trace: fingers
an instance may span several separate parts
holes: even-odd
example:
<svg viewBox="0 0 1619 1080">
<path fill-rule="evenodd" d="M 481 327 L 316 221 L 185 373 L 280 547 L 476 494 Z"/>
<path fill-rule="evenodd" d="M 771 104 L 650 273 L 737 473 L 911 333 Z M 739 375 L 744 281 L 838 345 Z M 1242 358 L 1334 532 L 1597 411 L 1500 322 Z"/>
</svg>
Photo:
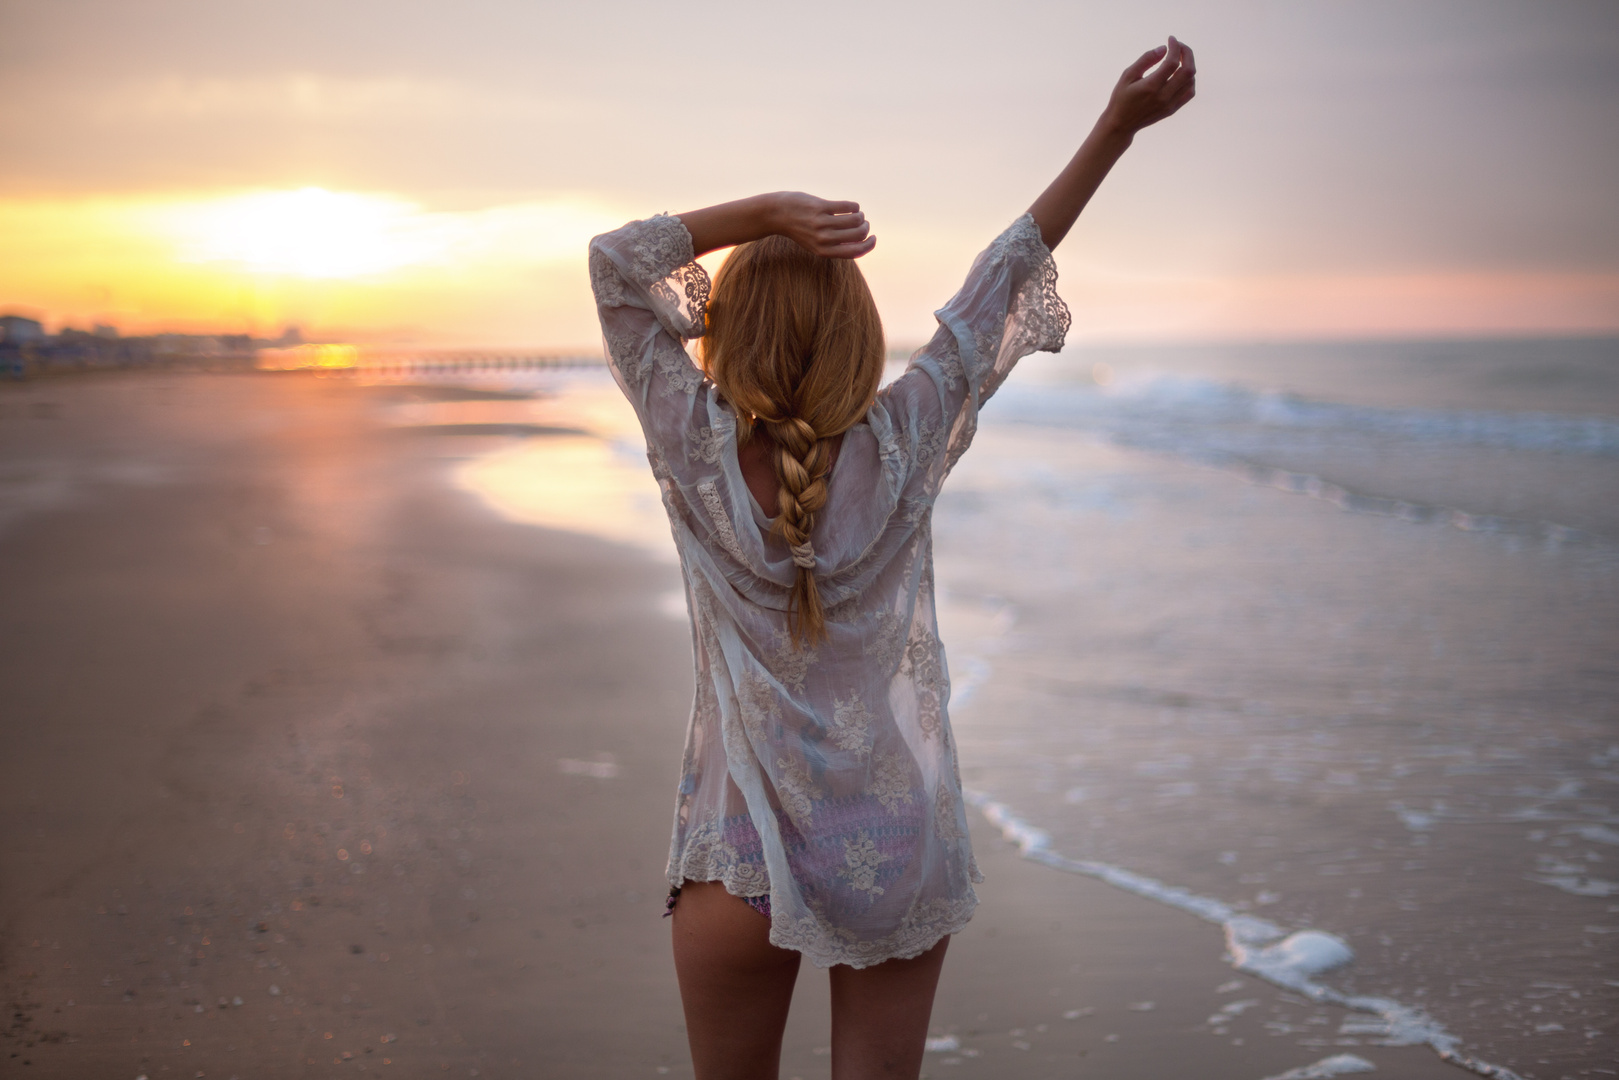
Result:
<svg viewBox="0 0 1619 1080">
<path fill-rule="evenodd" d="M 1127 84 L 1138 80 L 1165 54 L 1165 46 L 1158 46 L 1147 51 L 1133 63 L 1126 68 L 1121 78 L 1121 82 Z"/>
<path fill-rule="evenodd" d="M 871 249 L 867 242 L 874 243 L 874 239 L 869 234 L 869 225 L 862 221 L 857 227 L 818 231 L 813 249 L 818 254 L 834 257 L 858 257 Z"/>
<path fill-rule="evenodd" d="M 875 248 L 877 237 L 869 236 L 857 243 L 847 243 L 821 249 L 816 253 L 824 256 L 843 259 L 857 259 L 864 256 Z"/>
<path fill-rule="evenodd" d="M 864 240 L 869 235 L 869 225 L 863 221 L 857 225 L 850 227 L 842 227 L 818 230 L 816 238 L 819 247 L 858 243 Z"/>
<path fill-rule="evenodd" d="M 794 205 L 788 220 L 781 223 L 781 232 L 793 239 L 806 249 L 820 256 L 851 259 L 862 257 L 875 247 L 875 238 L 869 235 L 870 226 L 858 202 L 846 200 L 828 200 L 802 193 L 795 193 L 790 197 Z"/>
<path fill-rule="evenodd" d="M 1151 74 L 1146 76 L 1144 81 L 1148 87 L 1155 90 L 1161 88 L 1176 71 L 1180 62 L 1182 50 L 1180 43 L 1171 35 L 1164 52 L 1162 63 Z"/>
<path fill-rule="evenodd" d="M 1184 88 L 1193 84 L 1195 77 L 1195 66 L 1190 49 L 1183 46 L 1180 65 L 1165 83 L 1160 93 L 1160 97 L 1167 97 L 1171 99 L 1178 97 Z"/>
</svg>

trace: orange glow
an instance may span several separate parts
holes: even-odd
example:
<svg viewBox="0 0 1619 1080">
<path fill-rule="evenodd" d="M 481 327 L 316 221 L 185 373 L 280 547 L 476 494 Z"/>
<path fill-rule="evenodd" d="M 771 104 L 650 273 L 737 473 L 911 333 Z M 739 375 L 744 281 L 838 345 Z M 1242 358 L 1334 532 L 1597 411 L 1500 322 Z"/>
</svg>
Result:
<svg viewBox="0 0 1619 1080">
<path fill-rule="evenodd" d="M 305 188 L 191 195 L 76 198 L 0 197 L 0 231 L 8 254 L 0 263 L 0 308 L 42 316 L 51 327 L 108 323 L 127 334 L 169 331 L 276 335 L 290 322 L 317 336 L 410 342 L 591 343 L 598 337 L 584 264 L 588 237 L 619 225 L 631 215 L 579 198 L 519 203 L 467 210 L 434 210 L 395 195 Z"/>
<path fill-rule="evenodd" d="M 1065 271 L 1059 287 L 1075 316 L 1069 341 L 1285 339 L 1556 333 L 1609 333 L 1619 330 L 1619 273 L 1474 273 L 1450 272 L 1365 275 L 1302 274 L 1270 277 L 1234 276 L 1132 278 L 1083 267 Z"/>
<path fill-rule="evenodd" d="M 587 239 L 648 210 L 574 198 L 456 210 L 431 209 L 398 195 L 305 188 L 186 195 L 77 198 L 0 197 L 0 227 L 8 257 L 0 262 L 0 309 L 43 316 L 50 326 L 110 324 L 129 334 L 174 331 L 277 336 L 288 323 L 302 326 L 306 337 L 410 345 L 505 345 L 594 352 L 599 338 L 585 264 Z M 1193 273 L 1129 272 L 1104 242 L 1071 245 L 1059 253 L 1060 289 L 1075 313 L 1071 341 L 1373 336 L 1545 332 L 1619 331 L 1619 275 L 1599 272 L 1468 272 L 1251 275 L 1206 266 Z M 933 332 L 932 310 L 948 297 L 987 236 L 947 222 L 934 229 L 886 229 L 877 251 L 863 262 L 894 344 L 919 342 Z M 267 356 L 270 367 L 351 366 L 339 353 L 290 352 Z"/>
<path fill-rule="evenodd" d="M 330 343 L 326 344 L 310 344 L 287 348 L 269 348 L 257 350 L 256 368 L 269 371 L 352 369 L 358 365 L 359 349 L 351 344 Z"/>
<path fill-rule="evenodd" d="M 314 187 L 293 191 L 251 193 L 176 209 L 172 229 L 183 241 L 179 256 L 187 261 L 231 263 L 249 271 L 314 278 L 349 278 L 382 273 L 438 259 L 453 240 L 452 230 L 410 202 L 381 196 L 330 192 Z"/>
</svg>

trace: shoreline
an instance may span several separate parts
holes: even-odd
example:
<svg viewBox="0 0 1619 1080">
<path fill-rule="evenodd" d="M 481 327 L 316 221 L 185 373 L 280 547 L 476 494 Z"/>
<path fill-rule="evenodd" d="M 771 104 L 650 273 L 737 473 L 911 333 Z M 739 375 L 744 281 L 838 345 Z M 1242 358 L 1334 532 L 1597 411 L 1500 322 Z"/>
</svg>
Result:
<svg viewBox="0 0 1619 1080">
<path fill-rule="evenodd" d="M 1357 1024 L 1347 1018 L 1339 1030 L 1375 1035 L 1390 1046 L 1426 1046 L 1443 1062 L 1494 1080 L 1522 1080 L 1513 1070 L 1481 1060 L 1465 1052 L 1461 1042 L 1420 1009 L 1389 998 L 1341 993 L 1312 979 L 1354 960 L 1350 948 L 1337 936 L 1309 929 L 1289 931 L 1266 920 L 1241 913 L 1224 902 L 1146 877 L 1119 866 L 1087 860 L 1074 860 L 1051 849 L 1047 834 L 1016 816 L 1012 809 L 980 792 L 968 791 L 966 798 L 1026 860 L 1063 872 L 1095 878 L 1123 891 L 1185 912 L 1221 928 L 1226 942 L 1225 958 L 1234 972 L 1256 977 L 1278 989 L 1300 992 L 1313 1002 L 1332 1004 L 1376 1019 L 1370 1024 Z M 1360 1045 L 1354 1039 L 1339 1041 L 1340 1046 Z"/>
<path fill-rule="evenodd" d="M 188 375 L 185 379 L 103 379 L 0 391 L 0 448 L 40 479 L 1 535 L 0 697 L 14 751 L 0 767 L 7 887 L 0 903 L 0 979 L 15 1013 L 3 1050 L 32 1075 L 310 1075 L 338 1069 L 411 1075 L 690 1076 L 660 900 L 668 821 L 689 696 L 689 631 L 667 608 L 679 571 L 636 549 L 505 521 L 453 482 L 457 468 L 513 442 L 510 437 L 399 429 L 389 410 L 433 399 L 431 388 L 361 387 L 318 379 L 254 381 Z M 1206 923 L 1101 883 L 1033 864 L 974 815 L 984 905 L 953 944 L 935 1010 L 926 1076 L 1173 1075 L 1191 1060 L 1212 1080 L 1264 1080 L 1350 1051 L 1403 1078 L 1458 1076 L 1423 1047 L 1340 1046 L 1343 1010 L 1273 989 L 1226 966 Z M 825 1076 L 825 976 L 805 966 L 787 1036 L 782 1076 Z"/>
</svg>

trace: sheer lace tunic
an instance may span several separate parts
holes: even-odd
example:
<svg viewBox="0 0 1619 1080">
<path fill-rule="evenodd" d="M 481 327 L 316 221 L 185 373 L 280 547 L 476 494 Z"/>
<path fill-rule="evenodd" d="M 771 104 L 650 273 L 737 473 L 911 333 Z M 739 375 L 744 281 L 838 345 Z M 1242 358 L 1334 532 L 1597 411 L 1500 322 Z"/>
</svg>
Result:
<svg viewBox="0 0 1619 1080">
<path fill-rule="evenodd" d="M 657 216 L 594 238 L 590 248 L 591 277 L 611 367 L 639 416 L 681 561 L 693 631 L 696 689 L 681 772 L 668 873 L 669 882 L 720 881 L 734 896 L 770 896 L 772 943 L 803 952 L 814 964 L 864 966 L 919 954 L 970 920 L 979 876 L 970 849 L 955 746 L 947 716 L 950 680 L 936 625 L 930 523 L 940 484 L 974 435 L 979 406 L 1028 352 L 1060 350 L 1070 318 L 1055 290 L 1056 268 L 1031 216 L 1025 214 L 976 258 L 959 293 L 936 314 L 940 329 L 844 438 L 812 536 L 816 577 L 827 612 L 829 639 L 809 649 L 795 648 L 786 623 L 793 558 L 742 479 L 733 412 L 688 356 L 683 343 L 702 334 L 709 281 L 678 218 Z"/>
</svg>

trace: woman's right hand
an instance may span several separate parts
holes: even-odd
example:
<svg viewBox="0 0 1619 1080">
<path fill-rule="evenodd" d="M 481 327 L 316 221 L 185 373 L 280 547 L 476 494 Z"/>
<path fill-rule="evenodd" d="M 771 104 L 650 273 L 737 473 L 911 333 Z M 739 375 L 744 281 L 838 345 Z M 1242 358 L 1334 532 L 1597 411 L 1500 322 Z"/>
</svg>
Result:
<svg viewBox="0 0 1619 1080">
<path fill-rule="evenodd" d="M 786 236 L 814 254 L 835 258 L 852 259 L 862 257 L 875 247 L 876 237 L 869 235 L 869 226 L 857 202 L 825 200 L 802 192 L 781 192 L 773 195 L 773 232 Z"/>
<path fill-rule="evenodd" d="M 1195 62 L 1191 48 L 1171 36 L 1167 44 L 1146 52 L 1124 71 L 1114 89 L 1100 123 L 1127 137 L 1175 113 L 1195 96 Z"/>
</svg>

